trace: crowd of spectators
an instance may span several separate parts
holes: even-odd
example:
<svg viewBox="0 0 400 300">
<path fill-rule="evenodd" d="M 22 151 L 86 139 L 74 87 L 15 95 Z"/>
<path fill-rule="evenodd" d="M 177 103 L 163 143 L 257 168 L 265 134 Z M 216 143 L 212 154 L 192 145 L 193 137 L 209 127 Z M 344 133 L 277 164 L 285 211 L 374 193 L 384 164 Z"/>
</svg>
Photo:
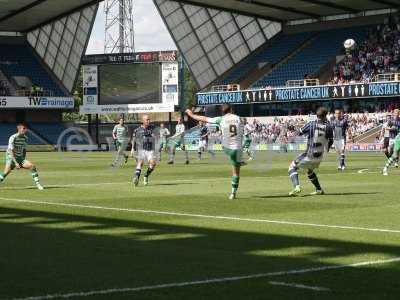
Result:
<svg viewBox="0 0 400 300">
<path fill-rule="evenodd" d="M 392 73 L 400 73 L 400 17 L 396 15 L 388 19 L 384 24 L 370 30 L 365 41 L 358 41 L 354 50 L 347 51 L 343 60 L 334 67 L 333 74 L 333 78 L 330 83 L 333 84 L 340 84 L 360 82 L 370 82 L 377 74 Z"/>
<path fill-rule="evenodd" d="M 248 123 L 251 127 L 253 144 L 287 144 L 299 142 L 302 138 L 299 138 L 297 131 L 313 118 L 310 116 L 306 116 L 278 117 L 267 121 L 261 118 L 254 118 Z M 354 138 L 378 126 L 383 123 L 386 117 L 386 112 L 380 113 L 356 113 L 346 114 L 346 118 L 348 119 L 349 127 L 347 139 L 350 141 Z M 213 130 L 210 137 L 215 143 L 219 143 L 221 139 L 220 132 Z M 335 116 L 332 114 L 327 116 L 330 120 Z"/>
</svg>

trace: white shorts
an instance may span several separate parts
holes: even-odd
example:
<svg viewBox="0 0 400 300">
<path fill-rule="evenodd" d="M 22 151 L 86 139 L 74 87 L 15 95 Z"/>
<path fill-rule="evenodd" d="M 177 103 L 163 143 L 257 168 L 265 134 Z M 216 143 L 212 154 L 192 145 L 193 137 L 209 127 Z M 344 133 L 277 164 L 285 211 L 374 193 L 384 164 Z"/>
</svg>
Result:
<svg viewBox="0 0 400 300">
<path fill-rule="evenodd" d="M 142 150 L 138 152 L 138 160 L 140 161 L 144 161 L 149 162 L 156 159 L 155 151 L 152 151 Z"/>
<path fill-rule="evenodd" d="M 320 164 L 322 161 L 322 157 L 316 158 L 312 158 L 308 157 L 307 153 L 303 153 L 295 159 L 292 163 L 291 167 L 295 167 L 308 170 L 308 169 L 313 170 L 319 168 Z"/>
<path fill-rule="evenodd" d="M 346 144 L 344 139 L 340 139 L 338 140 L 334 140 L 334 145 L 335 149 L 337 152 L 342 151 L 346 150 L 345 149 L 345 146 Z"/>
<path fill-rule="evenodd" d="M 393 147 L 395 143 L 395 139 L 394 138 L 390 138 L 389 141 L 389 147 Z"/>
<path fill-rule="evenodd" d="M 200 140 L 199 143 L 199 148 L 207 148 L 207 141 L 205 140 Z"/>
</svg>

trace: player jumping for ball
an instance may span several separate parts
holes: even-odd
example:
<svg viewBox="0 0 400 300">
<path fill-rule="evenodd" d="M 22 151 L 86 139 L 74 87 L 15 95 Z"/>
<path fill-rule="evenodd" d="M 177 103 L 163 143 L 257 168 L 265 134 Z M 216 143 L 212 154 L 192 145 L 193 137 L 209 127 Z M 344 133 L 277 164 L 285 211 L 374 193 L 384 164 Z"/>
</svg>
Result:
<svg viewBox="0 0 400 300">
<path fill-rule="evenodd" d="M 17 133 L 13 135 L 9 138 L 9 143 L 8 148 L 6 154 L 6 163 L 5 168 L 3 173 L 0 172 L 0 183 L 4 181 L 7 176 L 15 169 L 23 169 L 30 170 L 32 175 L 33 180 L 38 190 L 42 190 L 44 189 L 40 183 L 39 176 L 35 165 L 26 159 L 26 153 L 27 143 L 28 139 L 26 135 L 27 131 L 27 125 L 23 123 L 17 124 Z"/>
<path fill-rule="evenodd" d="M 307 123 L 303 128 L 299 130 L 299 135 L 305 135 L 308 137 L 307 148 L 306 152 L 297 157 L 291 164 L 289 167 L 289 176 L 292 182 L 294 189 L 288 194 L 291 196 L 296 196 L 300 194 L 302 190 L 300 185 L 298 173 L 298 168 L 306 169 L 308 177 L 312 184 L 315 186 L 316 190 L 312 195 L 322 195 L 324 192 L 314 171 L 314 170 L 318 168 L 324 156 L 324 152 L 329 150 L 333 143 L 333 130 L 330 123 L 326 119 L 327 112 L 326 108 L 322 107 L 317 110 L 317 120 Z"/>
<path fill-rule="evenodd" d="M 137 164 L 133 180 L 133 183 L 135 187 L 139 184 L 142 168 L 145 162 L 149 163 L 148 164 L 148 168 L 144 176 L 143 184 L 147 186 L 149 182 L 149 177 L 155 169 L 157 163 L 156 160 L 156 151 L 155 147 L 156 143 L 156 136 L 155 129 L 150 123 L 150 119 L 148 115 L 144 115 L 142 118 L 142 125 L 135 130 L 133 135 L 132 144 L 136 144 L 136 147 L 132 147 L 131 154 L 132 158 L 134 156 L 135 148 L 137 152 Z"/>
<path fill-rule="evenodd" d="M 229 199 L 232 200 L 236 198 L 240 179 L 240 169 L 243 164 L 242 159 L 243 124 L 241 121 L 240 117 L 232 113 L 232 109 L 230 105 L 224 104 L 222 107 L 222 117 L 210 118 L 203 116 L 195 115 L 190 109 L 186 110 L 186 114 L 194 120 L 219 125 L 222 133 L 224 152 L 229 156 L 232 166 L 232 190 Z"/>
</svg>

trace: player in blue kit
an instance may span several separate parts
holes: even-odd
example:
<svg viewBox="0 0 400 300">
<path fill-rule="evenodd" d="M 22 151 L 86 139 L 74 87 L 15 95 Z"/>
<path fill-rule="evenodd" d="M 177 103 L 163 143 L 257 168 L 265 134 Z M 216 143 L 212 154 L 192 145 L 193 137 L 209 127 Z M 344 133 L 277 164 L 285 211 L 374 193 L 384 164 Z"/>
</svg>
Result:
<svg viewBox="0 0 400 300">
<path fill-rule="evenodd" d="M 324 192 L 314 171 L 314 170 L 319 168 L 320 163 L 322 162 L 325 151 L 329 151 L 329 150 L 333 143 L 333 130 L 331 125 L 326 118 L 327 114 L 327 108 L 322 107 L 317 110 L 317 120 L 307 123 L 303 128 L 299 130 L 298 134 L 307 136 L 308 139 L 306 152 L 297 157 L 289 166 L 289 176 L 292 182 L 294 189 L 288 194 L 291 196 L 298 196 L 302 191 L 299 180 L 298 171 L 300 169 L 306 169 L 308 177 L 311 182 L 315 187 L 316 191 L 311 194 L 314 195 L 322 195 Z"/>
<path fill-rule="evenodd" d="M 344 171 L 346 166 L 345 161 L 346 140 L 349 127 L 347 117 L 345 117 L 342 110 L 338 109 L 335 111 L 335 115 L 331 122 L 332 128 L 333 128 L 333 132 L 334 146 L 338 156 L 338 170 Z"/>
<path fill-rule="evenodd" d="M 209 141 L 210 131 L 208 127 L 205 122 L 200 121 L 199 123 L 200 133 L 199 139 L 198 154 L 198 159 L 201 160 L 203 151 L 204 152 L 208 152 L 212 157 L 215 157 L 215 153 L 210 149 L 209 148 Z"/>
<path fill-rule="evenodd" d="M 159 133 L 154 126 L 150 124 L 150 119 L 148 115 L 144 115 L 142 119 L 142 125 L 135 130 L 133 137 L 132 144 L 136 144 L 132 149 L 131 154 L 133 158 L 136 149 L 137 155 L 137 164 L 133 180 L 134 187 L 138 186 L 143 166 L 146 161 L 148 164 L 148 168 L 144 176 L 143 184 L 147 186 L 149 182 L 149 178 L 155 168 L 157 163 L 157 159 L 156 157 L 158 149 L 158 143 Z"/>
</svg>

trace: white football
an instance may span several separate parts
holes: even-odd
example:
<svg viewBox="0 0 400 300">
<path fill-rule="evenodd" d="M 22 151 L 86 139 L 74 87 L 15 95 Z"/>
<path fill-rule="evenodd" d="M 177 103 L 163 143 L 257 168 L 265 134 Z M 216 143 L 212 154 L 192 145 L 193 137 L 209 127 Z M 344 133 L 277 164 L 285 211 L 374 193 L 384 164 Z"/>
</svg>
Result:
<svg viewBox="0 0 400 300">
<path fill-rule="evenodd" d="M 347 39 L 344 43 L 344 47 L 347 49 L 353 49 L 355 46 L 356 42 L 352 39 Z"/>
</svg>

